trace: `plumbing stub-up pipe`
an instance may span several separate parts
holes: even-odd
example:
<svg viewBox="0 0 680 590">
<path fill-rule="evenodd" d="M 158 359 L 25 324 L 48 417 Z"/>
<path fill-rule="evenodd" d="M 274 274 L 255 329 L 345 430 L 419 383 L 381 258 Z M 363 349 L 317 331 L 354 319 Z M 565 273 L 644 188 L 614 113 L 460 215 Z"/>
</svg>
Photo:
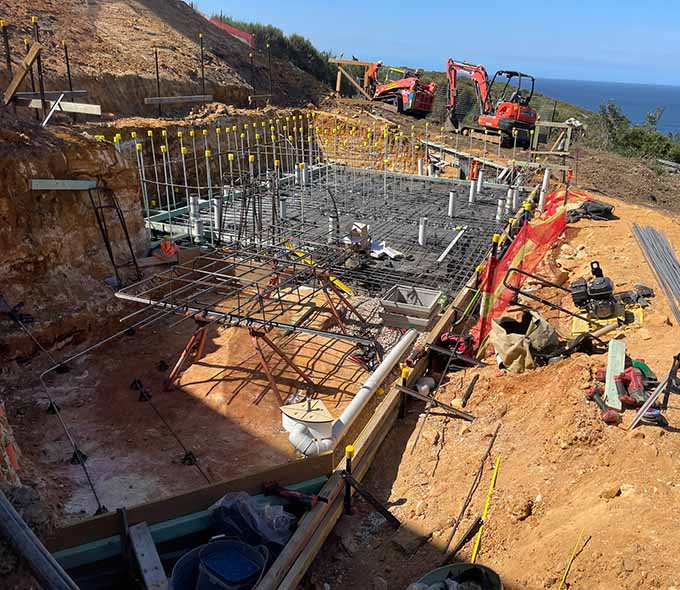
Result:
<svg viewBox="0 0 680 590">
<path fill-rule="evenodd" d="M 426 245 L 426 229 L 428 218 L 426 217 L 422 217 L 419 219 L 418 236 L 418 243 L 421 247 Z"/>
<path fill-rule="evenodd" d="M 476 182 L 473 178 L 470 181 L 470 187 L 468 203 L 473 204 L 475 203 L 476 191 Z"/>
<path fill-rule="evenodd" d="M 349 429 L 356 418 L 364 408 L 377 389 L 382 386 L 389 374 L 407 352 L 415 341 L 419 334 L 417 330 L 411 328 L 387 355 L 376 369 L 368 378 L 338 419 L 333 424 L 331 438 L 317 439 L 312 436 L 306 425 L 300 423 L 296 425 L 290 433 L 289 440 L 296 450 L 308 457 L 321 454 L 332 449 L 345 431 Z"/>
<path fill-rule="evenodd" d="M 199 243 L 202 241 L 203 233 L 203 222 L 200 217 L 200 199 L 198 195 L 191 195 L 189 199 L 189 211 L 192 237 L 195 243 Z"/>
<path fill-rule="evenodd" d="M 449 192 L 448 211 L 448 216 L 452 218 L 455 217 L 455 192 L 451 191 Z"/>
<path fill-rule="evenodd" d="M 503 216 L 505 211 L 505 200 L 503 197 L 499 197 L 497 202 L 496 221 L 499 222 L 503 220 Z"/>
<path fill-rule="evenodd" d="M 546 194 L 547 194 L 550 178 L 550 169 L 546 168 L 545 170 L 539 197 L 538 210 L 540 214 L 544 211 Z"/>
</svg>

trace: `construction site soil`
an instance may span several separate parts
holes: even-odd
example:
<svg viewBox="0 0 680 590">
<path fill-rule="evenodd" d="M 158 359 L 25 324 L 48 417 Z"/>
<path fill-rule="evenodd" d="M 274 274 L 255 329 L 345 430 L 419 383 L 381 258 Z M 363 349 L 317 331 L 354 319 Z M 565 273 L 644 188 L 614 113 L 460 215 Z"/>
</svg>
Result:
<svg viewBox="0 0 680 590">
<path fill-rule="evenodd" d="M 680 589 L 680 517 L 675 510 L 680 500 L 680 404 L 672 397 L 667 430 L 644 425 L 631 432 L 602 424 L 598 410 L 583 399 L 606 356 L 578 356 L 516 376 L 491 366 L 453 374 L 438 396 L 455 404 L 474 375 L 480 376 L 468 408 L 478 419 L 470 425 L 430 413 L 415 451 L 411 451 L 424 416 L 422 404 L 414 402 L 380 449 L 364 484 L 405 524 L 396 534 L 359 498 L 353 516 L 343 516 L 303 582 L 308 589 L 401 589 L 441 563 L 443 547 L 493 430 L 502 425 L 491 458 L 503 457 L 478 560 L 500 573 L 506 589 L 556 588 L 581 528 L 587 541 L 577 555 L 569 576 L 569 588 L 600 590 L 615 588 Z M 241 109 L 253 91 L 248 47 L 226 35 L 180 0 L 104 0 L 96 2 L 37 0 L 31 4 L 0 0 L 0 15 L 9 20 L 15 65 L 23 53 L 22 37 L 30 37 L 30 15 L 39 13 L 48 90 L 66 87 L 60 41 L 70 44 L 75 87 L 89 90 L 89 100 L 131 118 L 46 131 L 17 120 L 3 109 L 0 142 L 0 273 L 3 296 L 13 302 L 25 301 L 37 320 L 31 330 L 47 348 L 61 357 L 114 331 L 123 312 L 136 308 L 119 303 L 103 281 L 112 274 L 88 202 L 72 193 L 37 198 L 29 189 L 27 178 L 102 177 L 117 193 L 138 253 L 146 242 L 137 180 L 109 142 L 93 142 L 93 134 L 133 130 L 283 116 L 283 109 Z M 181 464 L 183 449 L 129 387 L 135 377 L 149 384 L 162 415 L 201 458 L 211 480 L 288 461 L 295 456 L 283 433 L 271 390 L 256 406 L 252 403 L 268 384 L 258 369 L 245 331 L 234 329 L 212 334 L 204 361 L 187 371 L 174 391 L 162 392 L 161 360 L 170 367 L 194 329 L 187 321 L 170 331 L 146 331 L 120 340 L 75 366 L 70 378 L 55 376 L 57 395 L 93 458 L 88 465 L 112 509 L 198 486 L 205 482 L 196 468 Z M 631 356 L 645 360 L 660 376 L 665 374 L 677 349 L 680 330 L 631 232 L 632 222 L 653 225 L 680 248 L 680 175 L 659 172 L 645 161 L 576 147 L 575 184 L 616 205 L 617 221 L 582 221 L 570 226 L 537 273 L 565 282 L 588 274 L 590 261 L 597 259 L 620 291 L 641 282 L 658 289 L 641 327 L 621 331 Z M 94 505 L 79 465 L 68 465 L 69 445 L 50 414 L 36 376 L 49 363 L 8 320 L 0 324 L 1 395 L 20 450 L 23 487 L 11 490 L 11 500 L 42 537 L 54 524 L 92 513 Z M 367 374 L 346 360 L 348 346 L 299 335 L 280 336 L 283 347 L 326 388 L 328 407 L 337 416 Z M 205 34 L 207 91 L 231 105 L 212 104 L 175 119 L 154 119 L 142 99 L 156 95 L 153 48 L 160 48 L 162 95 L 200 94 L 198 32 Z M 273 102 L 294 109 L 327 94 L 327 89 L 294 65 L 274 59 Z M 424 136 L 427 122 L 392 113 L 372 112 L 330 100 L 324 104 L 323 124 L 382 126 L 388 121 Z M 15 557 L 0 547 L 0 588 L 38 587 L 17 569 Z M 482 509 L 492 469 L 489 462 L 474 501 L 458 531 L 463 531 Z M 566 335 L 571 325 L 568 316 L 538 305 L 543 315 Z M 255 54 L 255 91 L 269 86 L 265 57 Z M 298 380 L 279 367 L 283 393 L 295 393 Z M 470 558 L 471 542 L 457 556 L 461 561 Z M 559 294 L 541 289 L 541 295 L 557 299 Z M 501 149 L 505 162 L 512 153 Z"/>
<path fill-rule="evenodd" d="M 663 171 L 656 165 L 654 160 L 622 156 L 611 152 L 585 147 L 583 141 L 577 141 L 572 153 L 570 164 L 574 171 L 574 182 L 582 189 L 605 196 L 616 197 L 625 201 L 680 213 L 680 201 L 676 198 L 680 190 L 680 174 Z M 455 135 L 448 131 L 442 131 L 442 121 L 423 120 L 396 113 L 388 112 L 376 107 L 369 107 L 329 97 L 322 102 L 322 108 L 347 118 L 348 121 L 381 126 L 390 123 L 398 126 L 406 134 L 414 131 L 423 139 L 427 130 L 430 140 L 436 143 L 443 139 L 443 143 L 450 146 L 455 145 Z M 489 144 L 485 154 L 507 162 L 514 157 L 511 149 L 497 150 L 496 146 Z M 473 154 L 485 155 L 480 142 L 474 142 L 472 149 L 460 136 L 461 149 Z"/>
<path fill-rule="evenodd" d="M 680 404 L 673 398 L 668 412 L 669 428 L 642 426 L 629 433 L 625 428 L 634 413 L 626 410 L 622 427 L 605 426 L 595 405 L 585 401 L 585 393 L 594 383 L 594 371 L 606 365 L 606 355 L 580 355 L 518 375 L 491 366 L 452 374 L 438 398 L 455 405 L 475 373 L 480 377 L 467 409 L 478 418 L 471 424 L 432 414 L 427 418 L 419 445 L 411 452 L 423 417 L 421 405 L 413 404 L 406 418 L 390 432 L 365 480 L 366 486 L 404 523 L 396 534 L 361 498 L 356 501 L 356 514 L 343 517 L 308 574 L 308 588 L 403 588 L 442 563 L 444 546 L 494 429 L 502 425 L 477 493 L 459 529 L 459 537 L 483 507 L 494 461 L 499 455 L 502 459 L 478 560 L 498 572 L 506 589 L 556 588 L 582 528 L 586 542 L 573 563 L 567 587 L 594 590 L 617 588 L 676 588 L 680 582 L 680 559 L 670 548 L 680 544 L 680 518 L 675 508 L 680 498 L 680 472 L 678 468 Z M 651 225 L 664 232 L 675 245 L 680 244 L 680 222 L 666 213 L 609 199 L 616 207 L 616 221 L 582 221 L 568 227 L 564 238 L 552 250 L 537 274 L 569 281 L 589 273 L 589 261 L 597 259 L 620 291 L 642 282 L 658 290 L 645 314 L 643 327 L 624 329 L 621 334 L 632 357 L 645 360 L 661 377 L 669 370 L 680 334 L 669 307 L 631 233 L 631 221 Z M 570 331 L 571 317 L 539 305 L 537 309 L 566 336 Z M 456 560 L 469 560 L 473 543 L 466 544 Z M 556 294 L 541 289 L 536 294 L 560 303 Z"/>
<path fill-rule="evenodd" d="M 154 49 L 158 49 L 162 96 L 194 95 L 203 94 L 201 82 L 199 33 L 204 36 L 206 91 L 220 101 L 246 107 L 249 95 L 269 93 L 268 59 L 220 29 L 182 0 L 102 0 L 97 2 L 38 0 L 30 3 L 11 0 L 0 0 L 0 15 L 7 22 L 15 67 L 24 55 L 23 39 L 32 37 L 31 15 L 39 15 L 40 41 L 44 48 L 42 58 L 47 90 L 68 89 L 62 41 L 68 45 L 74 88 L 87 90 L 90 101 L 101 105 L 103 112 L 122 113 L 155 112 L 155 107 L 144 106 L 144 98 L 158 95 L 156 86 Z M 272 57 L 272 103 L 286 105 L 300 105 L 316 99 L 327 91 L 314 77 L 285 60 Z M 7 74 L 2 70 L 0 81 L 5 86 Z M 253 52 L 252 70 L 249 55 Z"/>
</svg>

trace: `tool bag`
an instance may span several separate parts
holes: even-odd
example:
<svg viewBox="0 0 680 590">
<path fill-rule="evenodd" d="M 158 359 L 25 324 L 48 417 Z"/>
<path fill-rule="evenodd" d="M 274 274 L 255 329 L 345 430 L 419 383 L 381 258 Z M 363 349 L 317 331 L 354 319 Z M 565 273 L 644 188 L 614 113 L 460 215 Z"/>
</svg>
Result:
<svg viewBox="0 0 680 590">
<path fill-rule="evenodd" d="M 506 317 L 493 321 L 490 333 L 489 339 L 504 367 L 511 372 L 520 373 L 537 366 L 537 356 L 548 356 L 560 350 L 560 342 L 558 334 L 552 326 L 536 312 L 524 312 L 521 321 Z"/>
<path fill-rule="evenodd" d="M 583 202 L 579 207 L 568 212 L 567 217 L 567 223 L 574 223 L 584 218 L 595 220 L 610 220 L 614 218 L 614 206 L 594 199 Z"/>
</svg>

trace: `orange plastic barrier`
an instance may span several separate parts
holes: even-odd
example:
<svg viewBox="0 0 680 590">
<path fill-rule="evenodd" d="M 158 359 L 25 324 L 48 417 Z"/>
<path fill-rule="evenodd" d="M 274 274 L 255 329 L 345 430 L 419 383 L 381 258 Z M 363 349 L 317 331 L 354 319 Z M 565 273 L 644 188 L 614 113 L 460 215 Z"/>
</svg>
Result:
<svg viewBox="0 0 680 590">
<path fill-rule="evenodd" d="M 561 190 L 547 195 L 543 215 L 524 224 L 501 260 L 490 259 L 480 274 L 479 284 L 483 295 L 480 319 L 471 332 L 479 349 L 482 349 L 490 330 L 492 320 L 500 318 L 505 312 L 514 295 L 513 291 L 504 286 L 503 281 L 510 268 L 518 268 L 530 273 L 534 273 L 553 243 L 566 228 L 565 190 Z M 510 281 L 514 287 L 520 287 L 526 278 L 523 274 L 511 273 Z M 576 198 L 580 200 L 592 198 L 584 192 L 569 190 L 569 200 Z"/>
</svg>

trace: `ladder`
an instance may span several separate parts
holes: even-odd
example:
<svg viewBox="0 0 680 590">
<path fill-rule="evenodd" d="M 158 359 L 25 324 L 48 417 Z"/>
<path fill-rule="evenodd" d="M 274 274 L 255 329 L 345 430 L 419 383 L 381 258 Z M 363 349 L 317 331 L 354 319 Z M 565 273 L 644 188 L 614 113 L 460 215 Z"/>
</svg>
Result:
<svg viewBox="0 0 680 590">
<path fill-rule="evenodd" d="M 123 285 L 121 277 L 120 269 L 128 266 L 131 262 L 134 267 L 137 280 L 141 280 L 141 274 L 130 238 L 125 219 L 117 198 L 111 189 L 99 186 L 87 190 L 90 199 L 98 226 L 119 286 Z M 130 259 L 123 262 L 118 262 L 112 248 L 109 226 L 107 222 L 107 211 L 113 211 L 113 223 L 117 222 L 120 226 L 125 238 L 130 255 Z"/>
</svg>

